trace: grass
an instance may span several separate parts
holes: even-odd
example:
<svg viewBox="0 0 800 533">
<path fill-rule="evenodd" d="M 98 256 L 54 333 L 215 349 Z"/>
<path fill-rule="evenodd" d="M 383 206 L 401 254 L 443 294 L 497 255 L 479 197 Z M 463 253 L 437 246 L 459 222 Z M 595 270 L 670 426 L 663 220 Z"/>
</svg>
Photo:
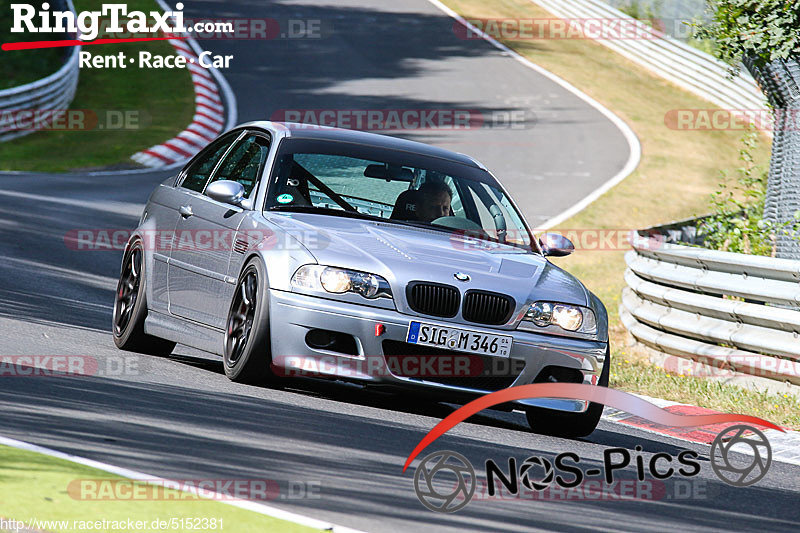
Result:
<svg viewBox="0 0 800 533">
<path fill-rule="evenodd" d="M 0 52 L 0 90 L 5 89 L 32 82 L 52 74 L 58 70 L 63 63 L 66 52 L 64 48 L 53 48 L 28 51 L 24 54 L 20 53 Z M 0 43 L 41 40 L 37 34 L 27 32 L 11 34 L 10 29 L 13 24 L 13 15 L 10 2 L 0 7 Z M 62 35 L 52 35 L 52 40 L 66 38 Z"/>
<path fill-rule="evenodd" d="M 124 69 L 81 69 L 76 96 L 69 109 L 88 110 L 102 118 L 108 111 L 133 113 L 136 122 L 129 122 L 131 127 L 120 129 L 88 129 L 76 131 L 42 131 L 0 144 L 0 170 L 61 171 L 99 168 L 113 165 L 136 166 L 129 158 L 132 154 L 169 139 L 184 129 L 191 121 L 194 110 L 194 94 L 189 72 L 185 69 L 150 69 L 129 65 Z M 174 55 L 175 51 L 166 40 L 142 43 L 106 44 L 83 48 L 95 55 L 110 55 L 123 52 L 129 57 L 138 57 L 139 51 L 147 51 L 157 55 Z M 25 65 L 18 69 L 26 76 L 41 77 L 30 58 L 36 57 L 37 50 L 0 52 L 0 59 L 3 63 Z M 129 10 L 160 10 L 154 0 L 128 0 Z M 103 0 L 76 0 L 75 5 L 78 10 L 99 10 Z M 91 118 L 85 123 L 93 124 Z"/>
<path fill-rule="evenodd" d="M 721 170 L 733 170 L 740 166 L 741 131 L 690 131 L 669 129 L 663 119 L 668 111 L 678 109 L 712 109 L 714 105 L 672 84 L 599 44 L 585 39 L 518 40 L 502 39 L 503 43 L 535 63 L 566 80 L 610 109 L 632 127 L 642 143 L 642 158 L 638 167 L 628 178 L 556 229 L 638 229 L 705 214 L 710 210 L 709 195 L 718 188 Z M 569 257 L 555 260 L 559 265 L 577 276 L 602 299 L 608 309 L 614 371 L 612 385 L 629 391 L 727 411 L 746 412 L 789 426 L 800 427 L 796 399 L 768 395 L 691 377 L 672 376 L 648 362 L 642 355 L 625 354 L 627 334 L 619 319 L 618 309 L 624 285 L 624 250 L 605 251 L 581 250 Z M 516 18 L 531 19 L 554 18 L 551 14 L 528 0 L 445 0 L 447 4 L 465 18 Z M 770 152 L 766 136 L 752 153 L 759 166 L 768 166 Z M 634 363 L 618 363 L 627 359 Z"/>
<path fill-rule="evenodd" d="M 41 530 L 58 532 L 77 531 L 79 527 L 73 528 L 73 521 L 93 521 L 100 520 L 125 522 L 129 519 L 151 524 L 154 519 L 166 520 L 175 519 L 215 519 L 223 525 L 217 531 L 254 532 L 271 531 L 297 533 L 318 531 L 310 528 L 241 509 L 215 501 L 196 499 L 154 500 L 110 500 L 92 501 L 72 498 L 78 493 L 69 490 L 70 483 L 81 479 L 123 480 L 123 478 L 68 461 L 6 446 L 0 446 L 0 518 L 22 521 Z M 67 524 L 35 524 L 34 520 L 67 521 Z M 189 531 L 193 529 L 178 528 L 169 531 Z M 153 531 L 157 528 L 145 527 L 142 531 Z M 213 531 L 213 528 L 200 528 L 204 531 Z M 116 530 L 129 530 L 124 526 Z"/>
<path fill-rule="evenodd" d="M 609 385 L 619 389 L 683 403 L 695 404 L 723 412 L 754 414 L 784 427 L 800 430 L 800 400 L 796 396 L 785 394 L 769 394 L 765 392 L 746 389 L 718 381 L 668 373 L 654 366 L 638 357 L 623 350 L 617 350 Z"/>
</svg>

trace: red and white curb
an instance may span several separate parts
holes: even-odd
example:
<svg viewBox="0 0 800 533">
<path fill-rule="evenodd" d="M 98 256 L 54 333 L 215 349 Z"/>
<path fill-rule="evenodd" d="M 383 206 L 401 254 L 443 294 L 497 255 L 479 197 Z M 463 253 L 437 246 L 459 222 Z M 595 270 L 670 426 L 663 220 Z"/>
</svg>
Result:
<svg viewBox="0 0 800 533">
<path fill-rule="evenodd" d="M 209 501 L 214 501 L 274 518 L 315 529 L 337 533 L 364 533 L 358 530 L 305 516 L 297 513 L 282 510 L 278 508 L 260 503 L 247 500 L 231 500 L 221 495 L 210 491 L 206 491 Z M 137 481 L 156 483 L 162 486 L 169 482 L 166 479 L 105 463 L 6 437 L 0 435 L 0 444 L 19 449 L 38 453 L 48 456 L 68 461 Z"/>
<path fill-rule="evenodd" d="M 191 75 L 195 96 L 195 113 L 189 126 L 172 139 L 134 154 L 131 159 L 147 167 L 154 168 L 169 168 L 181 165 L 210 143 L 221 133 L 233 127 L 237 118 L 236 100 L 230 87 L 222 74 L 215 68 L 205 68 L 200 65 L 198 57 L 204 51 L 192 37 L 185 39 L 171 39 L 167 41 L 176 49 L 177 53 L 187 59 L 187 66 Z M 172 9 L 160 0 L 159 4 L 166 12 Z"/>
<path fill-rule="evenodd" d="M 602 419 L 609 422 L 627 425 L 644 431 L 674 438 L 684 441 L 710 445 L 720 431 L 732 425 L 731 423 L 718 424 L 692 428 L 679 428 L 663 426 L 614 408 L 605 407 Z M 768 440 L 772 450 L 773 460 L 796 465 L 800 465 L 800 432 L 786 429 L 785 433 L 777 430 L 759 427 Z M 714 410 L 637 394 L 635 395 L 672 413 L 685 415 L 716 414 Z M 744 453 L 753 454 L 752 449 L 745 446 L 737 447 L 731 449 Z"/>
</svg>

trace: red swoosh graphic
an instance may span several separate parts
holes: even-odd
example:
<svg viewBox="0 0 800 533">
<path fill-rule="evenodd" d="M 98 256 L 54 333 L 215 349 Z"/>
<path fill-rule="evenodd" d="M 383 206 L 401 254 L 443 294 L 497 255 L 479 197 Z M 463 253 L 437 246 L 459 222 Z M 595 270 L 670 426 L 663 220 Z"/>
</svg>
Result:
<svg viewBox="0 0 800 533">
<path fill-rule="evenodd" d="M 45 41 L 3 43 L 0 49 L 7 51 L 61 47 L 65 47 L 121 43 L 140 42 L 175 39 L 180 40 L 187 37 L 174 37 L 133 38 L 119 39 L 97 39 L 93 41 L 69 40 Z"/>
<path fill-rule="evenodd" d="M 488 394 L 470 402 L 452 413 L 432 428 L 409 455 L 403 468 L 403 473 L 415 458 L 429 445 L 442 435 L 466 419 L 482 410 L 498 404 L 522 399 L 545 398 L 560 398 L 585 400 L 616 408 L 665 426 L 678 427 L 691 427 L 728 422 L 748 422 L 784 432 L 783 428 L 761 418 L 749 415 L 733 414 L 683 415 L 672 413 L 629 393 L 609 388 L 585 384 L 555 383 L 542 383 L 517 386 Z"/>
</svg>

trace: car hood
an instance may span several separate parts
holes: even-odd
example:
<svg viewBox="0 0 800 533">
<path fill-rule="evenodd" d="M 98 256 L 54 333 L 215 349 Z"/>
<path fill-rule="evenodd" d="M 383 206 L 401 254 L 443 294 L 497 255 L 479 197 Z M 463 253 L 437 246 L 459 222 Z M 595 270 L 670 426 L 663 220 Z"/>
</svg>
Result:
<svg viewBox="0 0 800 533">
<path fill-rule="evenodd" d="M 589 306 L 589 295 L 583 285 L 571 275 L 552 264 L 540 255 L 517 248 L 467 239 L 452 233 L 391 223 L 336 216 L 306 213 L 266 213 L 266 219 L 297 240 L 322 264 L 378 274 L 388 280 L 395 295 L 403 294 L 407 283 L 416 280 L 431 281 L 456 286 L 463 292 L 468 289 L 480 289 L 507 294 L 513 297 L 520 307 L 527 301 L 545 300 Z M 468 282 L 457 281 L 454 275 L 457 271 L 471 276 Z"/>
</svg>

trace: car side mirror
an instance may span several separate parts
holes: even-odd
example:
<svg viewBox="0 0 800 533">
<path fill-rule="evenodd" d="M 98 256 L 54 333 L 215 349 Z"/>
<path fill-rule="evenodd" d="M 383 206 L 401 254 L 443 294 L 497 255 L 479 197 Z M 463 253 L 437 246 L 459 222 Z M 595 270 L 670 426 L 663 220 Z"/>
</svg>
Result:
<svg viewBox="0 0 800 533">
<path fill-rule="evenodd" d="M 244 198 L 245 191 L 243 185 L 238 182 L 227 180 L 221 180 L 213 182 L 207 186 L 205 194 L 214 200 L 224 203 L 236 206 L 241 206 Z"/>
<path fill-rule="evenodd" d="M 562 235 L 555 233 L 545 233 L 539 237 L 539 243 L 544 255 L 546 256 L 559 257 L 570 255 L 575 249 L 573 243 L 568 239 Z"/>
</svg>

